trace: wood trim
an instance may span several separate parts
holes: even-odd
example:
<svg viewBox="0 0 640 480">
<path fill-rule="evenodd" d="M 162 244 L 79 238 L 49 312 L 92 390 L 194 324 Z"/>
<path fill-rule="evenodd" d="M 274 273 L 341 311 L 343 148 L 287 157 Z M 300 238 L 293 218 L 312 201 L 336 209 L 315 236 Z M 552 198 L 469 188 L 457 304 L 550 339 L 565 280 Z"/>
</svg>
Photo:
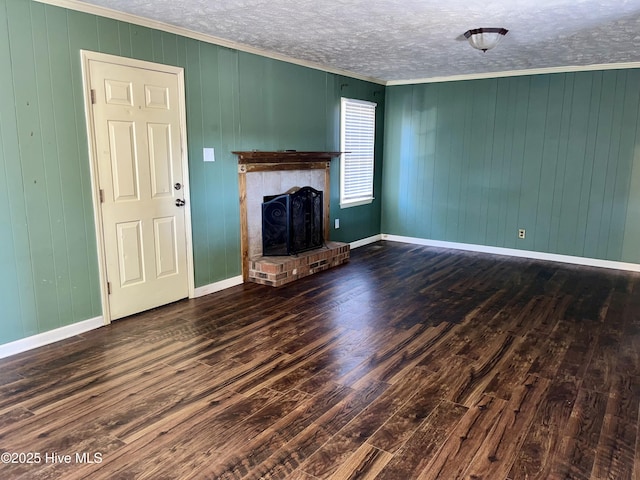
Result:
<svg viewBox="0 0 640 480">
<path fill-rule="evenodd" d="M 0 345 L 0 359 L 8 357 L 44 346 L 80 335 L 108 324 L 102 316 L 99 316 L 44 332 L 40 333 Z"/>
<path fill-rule="evenodd" d="M 243 284 L 243 278 L 241 274 L 237 276 L 232 277 L 196 288 L 194 298 L 200 297 L 214 293 L 239 285 Z"/>
<path fill-rule="evenodd" d="M 330 188 L 330 164 L 328 163 L 325 172 L 325 189 L 323 195 L 323 199 L 324 203 L 323 207 L 324 211 L 324 230 L 323 234 L 325 243 L 326 242 L 330 241 L 330 199 L 331 195 Z"/>
<path fill-rule="evenodd" d="M 331 163 L 324 161 L 321 162 L 293 163 L 257 163 L 241 164 L 245 169 L 246 172 L 248 172 L 282 171 L 287 170 L 315 170 L 328 169 Z"/>
<path fill-rule="evenodd" d="M 321 152 L 299 151 L 233 151 L 232 153 L 238 156 L 238 164 L 272 163 L 275 164 L 288 163 L 302 164 L 302 163 L 327 161 L 340 156 L 342 152 Z"/>
<path fill-rule="evenodd" d="M 315 62 L 296 58 L 270 50 L 226 39 L 205 33 L 132 14 L 76 0 L 34 0 L 34 1 L 67 9 L 86 13 L 124 22 L 178 35 L 211 44 L 221 46 L 239 51 L 257 55 L 263 57 L 338 75 L 361 80 L 385 86 L 386 81 L 377 77 L 373 77 Z"/>
<path fill-rule="evenodd" d="M 248 281 L 249 275 L 249 255 L 248 251 L 249 247 L 248 232 L 247 207 L 246 202 L 246 169 L 240 169 L 238 178 L 239 180 L 240 222 L 241 250 L 242 272 L 243 282 Z"/>
<path fill-rule="evenodd" d="M 444 76 L 422 78 L 399 80 L 392 80 L 385 82 L 385 86 L 393 86 L 423 84 L 473 80 L 535 75 L 578 72 L 615 70 L 640 68 L 640 62 L 626 62 L 624 63 L 581 65 L 536 68 L 531 69 L 500 71 Z"/>
</svg>

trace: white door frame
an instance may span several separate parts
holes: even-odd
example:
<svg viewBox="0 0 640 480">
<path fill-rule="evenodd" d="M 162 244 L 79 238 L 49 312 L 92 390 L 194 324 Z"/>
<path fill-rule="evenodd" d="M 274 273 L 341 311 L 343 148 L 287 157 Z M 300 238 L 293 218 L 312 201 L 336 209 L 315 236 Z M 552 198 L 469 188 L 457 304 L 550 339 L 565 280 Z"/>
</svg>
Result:
<svg viewBox="0 0 640 480">
<path fill-rule="evenodd" d="M 90 163 L 91 183 L 95 229 L 98 252 L 98 259 L 103 318 L 105 324 L 111 323 L 111 316 L 107 283 L 106 254 L 98 174 L 97 153 L 91 93 L 89 64 L 91 60 L 131 67 L 163 72 L 176 75 L 178 84 L 181 148 L 183 176 L 183 195 L 186 203 L 184 207 L 185 223 L 185 236 L 187 252 L 187 273 L 189 298 L 195 298 L 195 289 L 192 232 L 187 145 L 186 118 L 184 72 L 183 68 L 149 62 L 89 51 L 80 50 L 81 56 L 84 102 Z"/>
</svg>

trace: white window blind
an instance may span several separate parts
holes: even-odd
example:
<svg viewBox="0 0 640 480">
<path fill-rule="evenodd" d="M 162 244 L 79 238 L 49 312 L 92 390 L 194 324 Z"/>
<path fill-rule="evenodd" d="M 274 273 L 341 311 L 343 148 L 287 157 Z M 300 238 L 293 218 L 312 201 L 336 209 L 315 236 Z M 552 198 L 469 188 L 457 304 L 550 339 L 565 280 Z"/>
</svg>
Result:
<svg viewBox="0 0 640 480">
<path fill-rule="evenodd" d="M 366 101 L 342 98 L 341 103 L 341 149 L 343 153 L 341 161 L 341 174 L 340 203 L 341 207 L 355 206 L 370 203 L 373 199 L 374 156 L 375 124 L 375 114 L 376 104 Z"/>
</svg>

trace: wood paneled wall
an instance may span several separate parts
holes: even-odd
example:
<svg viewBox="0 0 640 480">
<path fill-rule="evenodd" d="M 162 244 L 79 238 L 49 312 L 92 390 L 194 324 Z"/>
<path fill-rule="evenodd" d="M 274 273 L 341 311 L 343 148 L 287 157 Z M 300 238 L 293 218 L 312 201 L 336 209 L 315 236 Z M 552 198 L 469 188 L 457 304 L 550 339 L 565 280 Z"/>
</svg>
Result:
<svg viewBox="0 0 640 480">
<path fill-rule="evenodd" d="M 260 149 L 337 150 L 339 146 L 339 100 L 343 83 L 350 83 L 351 93 L 369 101 L 381 86 L 265 58 L 160 31 L 26 0 L 0 0 L 0 202 L 0 246 L 0 344 L 101 315 L 98 274 L 79 50 L 84 49 L 183 67 L 185 71 L 188 140 L 196 287 L 240 275 L 239 207 L 237 179 L 237 161 L 230 151 Z M 342 222 L 337 239 L 352 241 L 380 231 L 380 204 L 357 208 L 359 223 Z M 216 162 L 203 163 L 202 147 L 215 147 Z M 338 183 L 332 183 L 332 210 L 338 214 Z M 337 176 L 337 160 L 331 174 Z"/>
<path fill-rule="evenodd" d="M 382 227 L 384 233 L 415 237 L 629 262 L 640 263 L 640 142 L 638 115 L 640 103 L 640 69 L 631 69 L 532 76 L 394 87 L 387 88 L 387 116 L 385 124 L 385 152 Z M 516 231 L 521 228 L 526 229 L 526 239 L 519 240 Z"/>
</svg>

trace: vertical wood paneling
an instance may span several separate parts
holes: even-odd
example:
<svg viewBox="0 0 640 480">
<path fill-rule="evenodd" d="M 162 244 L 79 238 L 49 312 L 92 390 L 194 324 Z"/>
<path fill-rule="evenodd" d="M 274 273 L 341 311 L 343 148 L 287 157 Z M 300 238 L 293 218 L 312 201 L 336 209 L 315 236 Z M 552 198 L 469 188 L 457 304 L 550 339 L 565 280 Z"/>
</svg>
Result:
<svg viewBox="0 0 640 480">
<path fill-rule="evenodd" d="M 607 255 L 610 258 L 618 258 L 622 257 L 625 226 L 630 196 L 629 190 L 635 152 L 640 140 L 637 136 L 638 108 L 640 101 L 640 70 L 622 72 L 626 81 L 623 101 L 619 107 L 622 111 L 622 120 L 619 144 L 620 146 L 614 198 L 614 207 L 612 211 L 612 223 L 615 227 L 610 230 Z M 637 245 L 640 245 L 639 237 Z"/>
<path fill-rule="evenodd" d="M 236 151 L 240 136 L 239 105 L 239 63 L 237 51 L 220 47 L 218 53 L 219 70 L 220 74 L 219 97 L 220 106 L 219 118 L 221 142 L 218 156 L 222 161 L 221 177 L 220 181 L 223 185 L 224 204 L 223 211 L 224 243 L 219 247 L 224 249 L 225 263 L 225 278 L 241 274 L 241 262 L 239 217 L 240 219 L 237 165 L 237 158 L 231 152 Z"/>
<path fill-rule="evenodd" d="M 508 185 L 503 186 L 507 193 L 505 200 L 507 208 L 506 222 L 504 236 L 504 246 L 508 248 L 516 248 L 517 237 L 516 233 L 520 225 L 520 209 L 522 205 L 522 199 L 523 191 L 522 187 L 524 167 L 524 152 L 529 104 L 530 77 L 521 77 L 516 79 L 514 87 L 510 93 L 515 96 L 511 106 L 513 113 L 513 122 L 510 134 L 509 181 Z"/>
<path fill-rule="evenodd" d="M 156 30 L 152 30 L 151 33 L 152 36 L 151 43 L 153 53 L 152 54 L 152 61 L 158 63 L 164 63 L 164 55 L 162 39 L 163 37 L 162 32 Z"/>
<path fill-rule="evenodd" d="M 410 108 L 408 104 L 411 97 L 406 93 L 411 91 L 413 87 L 405 86 L 400 86 L 388 91 L 385 124 L 385 163 L 382 184 L 384 199 L 382 206 L 381 220 L 389 231 L 404 232 L 405 225 L 402 219 L 399 198 L 400 187 L 402 183 L 401 174 L 402 165 L 409 162 L 412 157 L 405 152 L 406 142 L 403 142 L 403 132 L 411 129 L 407 124 L 409 118 L 404 112 Z M 337 168 L 332 168 L 332 184 L 339 180 Z M 435 148 L 435 139 L 433 139 L 431 148 Z M 331 216 L 335 218 L 335 212 L 332 212 Z M 432 183 L 424 181 L 428 186 Z M 402 236 L 407 233 L 398 233 Z M 428 197 L 423 200 L 428 202 Z M 429 237 L 426 233 L 423 237 Z M 401 157 L 405 161 L 400 161 Z"/>
<path fill-rule="evenodd" d="M 440 108 L 443 102 L 449 102 L 456 93 L 450 84 L 443 84 L 437 93 L 439 122 L 436 133 L 435 152 L 436 161 L 434 169 L 434 176 L 440 180 L 434 183 L 432 192 L 433 202 L 433 211 L 428 213 L 431 217 L 430 232 L 433 238 L 442 239 L 446 236 L 447 221 L 451 222 L 452 228 L 458 229 L 458 219 L 449 213 L 443 199 L 447 197 L 449 189 L 449 172 L 452 160 L 451 154 L 452 132 L 461 127 L 456 127 L 456 122 L 464 122 L 465 116 L 456 115 L 454 110 Z M 404 206 L 410 211 L 416 205 L 421 205 L 422 201 L 416 202 L 416 197 L 405 197 Z M 407 168 L 406 177 L 415 179 L 413 168 Z M 455 204 L 457 198 L 452 196 L 451 200 Z M 462 162 L 462 157 L 457 160 Z M 400 191 L 404 190 L 401 185 Z"/>
<path fill-rule="evenodd" d="M 508 169 L 507 130 L 509 124 L 509 89 L 512 82 L 505 82 L 505 79 L 498 79 L 496 94 L 496 117 L 494 130 L 491 141 L 493 145 L 492 180 L 490 185 L 492 201 L 489 208 L 487 244 L 503 246 L 506 217 L 506 208 L 505 193 L 502 186 L 506 180 Z"/>
<path fill-rule="evenodd" d="M 458 176 L 461 172 L 480 171 L 479 166 L 482 161 L 482 156 L 478 150 L 478 130 L 483 130 L 482 126 L 474 126 L 474 110 L 478 109 L 481 102 L 476 99 L 474 89 L 460 90 L 457 84 L 451 93 L 455 98 L 450 115 L 450 129 L 447 142 L 449 159 L 447 168 L 443 169 L 445 176 L 442 183 L 448 186 L 452 202 L 449 208 L 450 212 L 444 216 L 445 226 L 453 223 L 452 227 L 458 237 L 469 244 L 476 234 L 478 209 L 476 202 L 479 202 L 479 184 L 473 175 Z M 462 136 L 458 135 L 456 131 L 463 131 Z"/>
<path fill-rule="evenodd" d="M 632 170 L 629 181 L 629 200 L 627 204 L 627 213 L 623 243 L 623 248 L 622 259 L 626 261 L 632 261 L 640 255 L 640 248 L 638 240 L 640 237 L 640 145 L 636 143 L 633 154 L 633 163 Z M 640 119 L 636 119 L 636 138 L 640 139 Z M 640 116 L 640 109 L 638 113 Z"/>
<path fill-rule="evenodd" d="M 542 155 L 544 151 L 544 137 L 546 129 L 546 112 L 544 108 L 535 108 L 540 105 L 547 105 L 549 92 L 549 76 L 537 76 L 531 78 L 530 89 L 528 99 L 529 104 L 527 113 L 525 141 L 523 159 L 523 179 L 539 185 L 542 168 Z M 536 232 L 535 228 L 537 216 L 539 189 L 529 188 L 522 188 L 519 203 L 518 228 L 524 228 L 531 233 L 523 240 L 518 240 L 522 243 L 522 247 L 530 251 L 534 248 Z"/>
<path fill-rule="evenodd" d="M 22 162 L 22 178 L 26 212 L 26 219 L 31 258 L 31 266 L 33 274 L 35 299 L 37 311 L 35 317 L 26 320 L 24 327 L 26 335 L 38 333 L 44 325 L 44 320 L 50 312 L 46 305 L 56 306 L 55 289 L 52 285 L 54 274 L 51 247 L 47 240 L 51 237 L 48 218 L 46 218 L 47 202 L 40 127 L 39 123 L 37 89 L 33 42 L 31 28 L 30 2 L 9 2 L 7 11 L 11 20 L 9 24 L 9 33 L 11 44 L 18 43 L 21 47 L 20 53 L 12 50 L 11 54 L 18 140 Z"/>
<path fill-rule="evenodd" d="M 455 96 L 464 95 L 466 108 L 464 116 L 452 115 L 454 127 L 449 135 L 449 168 L 444 170 L 447 174 L 446 183 L 460 182 L 460 187 L 457 205 L 456 196 L 452 197 L 454 208 L 457 212 L 457 224 L 458 236 L 466 243 L 473 243 L 477 233 L 477 218 L 479 211 L 478 205 L 480 201 L 480 185 L 482 173 L 480 166 L 482 162 L 482 148 L 478 149 L 481 133 L 485 129 L 485 125 L 473 125 L 474 117 L 482 107 L 483 100 L 477 97 L 478 88 L 480 88 L 480 84 L 473 84 L 469 90 L 464 92 L 458 91 Z M 451 165 L 457 162 L 457 158 L 450 155 L 458 141 L 455 128 L 463 128 L 463 150 L 460 155 L 462 161 L 460 171 L 473 172 L 473 175 L 466 175 L 460 179 L 452 178 Z M 455 127 L 456 122 L 460 122 L 461 127 Z M 449 221 L 450 215 L 446 216 L 445 221 Z M 460 121 L 464 117 L 464 122 Z"/>
<path fill-rule="evenodd" d="M 411 162 L 403 162 L 400 166 L 400 177 L 402 182 L 397 191 L 399 198 L 398 202 L 403 212 L 403 215 L 408 217 L 411 213 L 413 208 L 420 208 L 419 204 L 415 206 L 410 205 L 411 197 L 408 190 L 407 185 L 413 177 L 412 172 L 414 167 L 413 160 L 418 154 L 415 142 L 415 130 L 421 126 L 415 124 L 415 119 L 413 113 L 415 109 L 413 91 L 408 100 L 407 106 L 403 113 L 406 111 L 406 121 L 409 125 L 407 129 L 402 131 L 402 140 L 406 150 L 403 154 L 410 155 L 412 159 Z"/>
<path fill-rule="evenodd" d="M 505 130 L 505 161 L 503 175 L 503 183 L 500 188 L 502 192 L 501 199 L 501 203 L 502 207 L 501 216 L 503 222 L 500 234 L 500 246 L 506 246 L 511 245 L 514 225 L 512 225 L 514 208 L 516 201 L 513 197 L 519 190 L 519 186 L 514 185 L 514 178 L 512 178 L 512 172 L 513 168 L 515 133 L 517 129 L 516 121 L 517 117 L 517 112 L 515 106 L 519 94 L 517 82 L 508 82 L 507 95 L 508 93 L 507 118 L 507 122 Z"/>
<path fill-rule="evenodd" d="M 489 220 L 489 211 L 491 200 L 491 186 L 493 174 L 492 166 L 493 160 L 493 145 L 492 138 L 494 127 L 496 120 L 496 106 L 497 84 L 497 80 L 488 80 L 484 82 L 486 86 L 485 98 L 488 117 L 486 125 L 486 130 L 483 135 L 483 160 L 482 169 L 484 176 L 482 183 L 482 200 L 480 206 L 479 229 L 477 240 L 480 243 L 486 243 Z"/>
<path fill-rule="evenodd" d="M 420 176 L 423 171 L 423 166 L 425 158 L 425 152 L 421 141 L 424 136 L 427 127 L 423 113 L 425 108 L 418 93 L 414 91 L 413 100 L 414 109 L 413 112 L 413 120 L 416 124 L 421 125 L 419 129 L 414 131 L 414 135 L 413 142 L 416 148 L 416 154 L 414 167 L 416 174 L 410 177 L 411 179 L 407 186 L 407 190 L 405 194 L 407 198 L 414 198 L 418 196 L 422 198 L 423 193 L 421 188 L 422 182 L 414 180 Z M 425 205 L 423 204 L 418 208 L 413 209 L 412 215 L 408 220 L 420 228 L 424 214 L 425 209 Z"/>
<path fill-rule="evenodd" d="M 71 297 L 72 318 L 60 318 L 65 324 L 99 315 L 99 302 L 91 313 L 87 314 L 87 299 L 91 299 L 89 272 L 87 264 L 90 260 L 95 261 L 95 257 L 89 259 L 87 245 L 87 228 L 84 222 L 85 214 L 85 199 L 82 193 L 81 153 L 86 155 L 87 147 L 81 152 L 75 126 L 77 122 L 74 93 L 72 89 L 72 56 L 69 47 L 69 36 L 68 17 L 65 11 L 57 8 L 47 7 L 46 12 L 51 74 L 50 86 L 53 111 L 53 123 L 56 135 L 56 149 L 60 179 L 61 203 L 64 227 L 66 235 L 65 244 L 68 274 L 67 278 L 58 281 L 68 281 Z"/>
<path fill-rule="evenodd" d="M 51 298 L 51 305 L 57 305 L 57 309 L 50 309 L 41 322 L 41 328 L 47 330 L 63 325 L 66 319 L 73 318 L 71 303 L 71 290 L 69 280 L 69 271 L 66 233 L 62 200 L 62 191 L 58 156 L 56 146 L 56 127 L 53 99 L 53 93 L 51 89 L 51 69 L 45 5 L 32 3 L 31 8 L 32 23 L 42 27 L 33 30 L 34 48 L 34 64 L 36 69 L 37 91 L 42 149 L 40 153 L 42 159 L 44 172 L 43 192 L 46 196 L 48 215 L 46 222 L 50 239 L 51 257 L 53 264 L 51 283 L 51 292 L 55 299 Z M 46 220 L 40 220 L 43 224 Z"/>
<path fill-rule="evenodd" d="M 285 64 L 267 58 L 241 53 L 239 57 L 239 76 L 240 120 L 242 127 L 242 136 L 240 148 L 247 149 L 280 150 L 278 149 L 321 150 L 326 149 L 324 132 L 327 127 L 326 114 L 326 73 L 290 64 Z"/>
<path fill-rule="evenodd" d="M 564 254 L 572 254 L 581 255 L 581 250 L 578 244 L 579 231 L 578 216 L 580 205 L 580 192 L 585 173 L 585 158 L 587 139 L 587 131 L 589 120 L 590 100 L 593 74 L 575 74 L 574 88 L 570 107 L 571 111 L 571 117 L 569 126 L 565 176 L 563 188 L 563 200 L 561 208 L 558 252 Z"/>
<path fill-rule="evenodd" d="M 409 201 L 405 185 L 411 177 L 411 172 L 413 161 L 417 154 L 413 137 L 415 129 L 413 122 L 414 121 L 412 113 L 414 108 L 413 101 L 413 93 L 412 89 L 406 89 L 407 93 L 401 103 L 395 120 L 400 122 L 400 128 L 398 133 L 400 140 L 400 148 L 399 157 L 394 162 L 398 176 L 397 183 L 395 183 L 393 193 L 389 195 L 389 201 L 396 201 L 397 209 L 401 217 L 394 220 L 406 219 L 409 209 Z M 407 222 L 398 222 L 398 226 L 402 225 L 405 230 L 410 228 L 415 229 L 414 225 Z M 399 162 L 399 158 L 407 159 Z"/>
<path fill-rule="evenodd" d="M 101 17 L 97 17 L 96 21 L 97 23 L 97 29 L 99 44 L 99 50 L 103 53 L 118 55 L 120 54 L 120 39 L 118 35 L 113 32 L 117 32 L 118 26 L 118 22 L 115 20 Z"/>
<path fill-rule="evenodd" d="M 153 37 L 151 29 L 139 26 L 132 26 L 131 31 L 132 55 L 133 58 L 150 61 L 154 58 Z"/>
<path fill-rule="evenodd" d="M 97 250 L 95 235 L 88 151 L 88 141 L 86 132 L 81 71 L 81 60 L 79 52 L 81 49 L 98 50 L 97 18 L 70 10 L 67 14 L 68 20 L 68 57 L 70 61 L 70 69 L 66 71 L 66 88 L 71 90 L 73 111 L 69 113 L 68 126 L 62 134 L 69 137 L 73 150 L 73 155 L 69 160 L 69 170 L 75 170 L 70 178 L 78 179 L 69 188 L 75 195 L 71 200 L 69 216 L 82 234 L 77 234 L 76 248 L 71 256 L 72 267 L 78 272 L 75 278 L 79 281 L 72 286 L 78 291 L 89 290 L 85 295 L 75 295 L 74 300 L 74 313 L 80 318 L 89 318 L 101 314 L 101 301 L 99 293 Z M 56 89 L 54 96 L 58 93 Z"/>
<path fill-rule="evenodd" d="M 455 85 L 443 85 L 437 95 L 439 112 L 444 121 L 444 125 L 438 125 L 436 130 L 437 144 L 441 153 L 447 160 L 443 166 L 436 160 L 433 174 L 438 176 L 438 170 L 442 176 L 441 186 L 434 186 L 432 194 L 434 206 L 445 207 L 439 215 L 435 210 L 431 215 L 434 220 L 432 232 L 440 238 L 446 238 L 447 234 L 465 235 L 466 229 L 466 215 L 459 215 L 463 210 L 459 206 L 467 202 L 468 194 L 468 185 L 465 178 L 460 175 L 463 169 L 468 168 L 470 159 L 468 154 L 471 130 L 467 124 L 471 114 L 471 104 L 463 97 L 459 96 L 460 92 Z M 451 108 L 444 111 L 439 108 L 443 101 L 447 103 L 451 102 Z M 451 200 L 451 205 L 446 205 L 441 201 L 448 196 Z M 463 131 L 462 137 L 458 137 L 455 131 Z M 435 157 L 438 160 L 439 154 L 437 149 Z M 410 202 L 416 202 L 413 197 Z"/>
<path fill-rule="evenodd" d="M 419 174 L 421 164 L 424 160 L 424 155 L 421 149 L 420 141 L 423 133 L 426 127 L 423 122 L 422 112 L 424 107 L 421 103 L 421 100 L 414 90 L 411 102 L 412 107 L 411 114 L 411 123 L 418 127 L 411 130 L 411 143 L 414 154 L 414 162 L 406 167 L 406 174 L 407 180 L 406 187 L 402 192 L 403 199 L 402 200 L 405 205 L 409 205 L 411 199 L 420 194 L 417 190 L 420 188 L 420 182 L 414 180 Z M 421 204 L 412 209 L 407 212 L 409 222 L 416 226 L 419 230 L 423 228 L 421 220 L 424 218 L 425 204 Z M 412 170 L 415 174 L 411 174 Z"/>
<path fill-rule="evenodd" d="M 13 75 L 10 56 L 7 6 L 5 2 L 0 2 L 0 66 L 0 82 L 2 86 L 0 92 L 0 199 L 4 207 L 0 213 L 0 239 L 2 247 L 0 251 L 0 264 L 3 268 L 3 273 L 0 277 L 0 302 L 6 310 L 2 323 L 0 341 L 4 338 L 11 340 L 23 337 L 26 318 L 35 318 L 35 306 L 31 265 L 28 244 L 28 232 L 25 220 L 26 215 L 22 181 L 21 163 L 17 161 L 20 155 L 18 142 L 13 85 Z"/>
<path fill-rule="evenodd" d="M 560 214 L 564 196 L 564 185 L 566 170 L 567 155 L 569 126 L 572 112 L 571 107 L 575 74 L 565 74 L 564 95 L 562 99 L 562 113 L 560 127 L 560 134 L 558 144 L 558 152 L 556 170 L 556 175 L 554 180 L 553 200 L 551 222 L 551 229 L 549 251 L 554 252 L 559 252 L 559 235 L 561 228 L 565 228 L 561 223 Z"/>
<path fill-rule="evenodd" d="M 640 75 L 639 70 L 618 70 L 602 72 L 586 72 L 395 87 L 390 87 L 385 148 L 383 227 L 385 233 L 639 263 L 640 249 L 631 247 L 632 242 L 640 243 L 640 232 L 630 224 L 639 216 L 634 202 L 638 198 L 636 164 L 639 156 L 638 115 L 640 96 L 637 86 Z M 416 120 L 428 102 L 436 105 L 435 126 Z M 430 173 L 416 164 L 434 151 L 434 168 Z M 425 233 L 416 218 L 433 218 L 431 231 Z M 517 239 L 517 228 L 526 228 L 527 239 Z"/>
<path fill-rule="evenodd" d="M 178 36 L 164 32 L 163 31 L 161 35 L 162 41 L 163 63 L 171 65 L 178 65 L 177 42 Z"/>
<path fill-rule="evenodd" d="M 124 22 L 118 21 L 117 23 L 118 27 L 117 36 L 118 34 L 120 49 L 120 55 L 126 57 L 131 57 L 132 55 L 131 28 L 133 27 L 129 24 Z"/>
<path fill-rule="evenodd" d="M 580 252 L 581 257 L 585 255 L 586 235 L 588 224 L 588 213 L 593 182 L 595 158 L 595 147 L 597 139 L 597 134 L 598 118 L 600 114 L 600 102 L 602 83 L 602 72 L 597 72 L 592 75 L 593 82 L 591 89 L 591 97 L 589 100 L 589 113 L 587 119 L 585 150 L 583 161 L 584 168 L 582 178 L 579 200 L 579 204 L 577 216 L 577 228 L 575 244 L 575 250 Z"/>
<path fill-rule="evenodd" d="M 258 57 L 251 55 L 240 55 L 238 60 L 240 71 L 247 72 L 253 72 L 255 76 L 245 75 L 241 75 L 239 79 L 239 87 L 244 93 L 239 102 L 241 119 L 240 124 L 240 132 L 241 142 L 239 146 L 240 149 L 250 149 L 252 145 L 261 144 L 263 149 L 272 149 L 273 147 L 267 143 L 273 138 L 266 132 L 269 128 L 268 109 L 268 105 L 265 105 L 266 100 L 265 90 L 267 86 L 260 81 L 267 75 L 266 69 L 269 64 L 261 61 Z M 249 113 L 253 105 L 256 111 L 251 116 Z M 261 130 L 260 125 L 267 125 L 266 130 Z M 265 138 L 260 138 L 263 131 Z"/>
<path fill-rule="evenodd" d="M 176 40 L 175 50 L 176 60 L 176 65 L 185 69 L 184 76 L 185 74 L 185 82 L 186 108 L 189 109 L 190 96 L 197 96 L 198 92 L 191 87 L 189 72 L 186 71 L 187 63 L 187 42 L 192 40 L 179 36 L 175 36 Z M 186 114 L 188 119 L 191 113 L 187 110 Z M 187 128 L 189 128 L 188 123 L 187 121 Z"/>
<path fill-rule="evenodd" d="M 562 101 L 564 96 L 565 76 L 561 75 L 549 75 L 549 93 L 547 97 L 544 138 L 544 144 L 541 154 L 541 160 L 540 185 L 547 185 L 546 189 L 538 188 L 538 204 L 536 212 L 536 220 L 532 234 L 534 239 L 533 250 L 538 251 L 550 251 L 550 244 L 552 227 L 554 220 L 554 187 L 559 164 L 560 135 L 562 122 L 563 105 Z"/>
<path fill-rule="evenodd" d="M 614 105 L 614 110 L 611 135 L 607 141 L 609 149 L 607 166 L 605 174 L 605 189 L 603 207 L 603 213 L 601 219 L 602 226 L 599 232 L 599 238 L 598 253 L 600 258 L 607 258 L 610 251 L 609 242 L 611 236 L 612 230 L 616 228 L 614 221 L 614 210 L 616 206 L 616 184 L 617 180 L 621 133 L 623 117 L 623 104 L 625 95 L 626 79 L 620 72 L 616 76 L 615 86 L 612 92 Z"/>
<path fill-rule="evenodd" d="M 229 194 L 225 189 L 222 169 L 223 161 L 223 153 L 219 147 L 217 162 L 205 164 L 201 160 L 202 155 L 197 156 L 197 162 L 202 165 L 202 176 L 205 183 L 202 193 L 207 194 L 196 203 L 199 209 L 206 209 L 205 225 L 207 230 L 206 235 L 206 249 L 209 259 L 207 278 L 214 278 L 226 272 L 226 268 L 224 216 L 225 196 Z M 202 103 L 208 107 L 202 110 L 203 142 L 203 147 L 213 147 L 222 144 L 220 125 L 220 86 L 218 57 L 218 48 L 202 44 L 200 51 L 199 65 L 201 81 L 202 97 Z"/>
<path fill-rule="evenodd" d="M 615 87 L 617 76 L 615 71 L 602 72 L 602 84 L 600 92 L 598 121 L 595 137 L 594 161 L 593 170 L 600 173 L 592 177 L 590 200 L 588 205 L 587 226 L 584 253 L 586 257 L 597 257 L 604 254 L 604 250 L 599 251 L 601 222 L 604 208 L 604 198 L 606 182 L 606 171 L 609 160 L 609 145 L 612 133 L 614 108 L 615 108 L 613 96 L 606 93 L 615 91 Z"/>
<path fill-rule="evenodd" d="M 416 182 L 420 184 L 421 194 L 425 199 L 419 218 L 421 226 L 421 232 L 428 233 L 431 229 L 432 218 L 431 213 L 433 210 L 432 206 L 433 198 L 433 185 L 430 183 L 420 182 L 421 178 L 432 176 L 435 165 L 435 142 L 437 130 L 437 110 L 438 94 L 433 99 L 423 92 L 420 99 L 423 110 L 423 121 L 425 124 L 424 134 L 420 136 L 420 142 L 417 147 L 419 152 L 423 152 L 422 164 L 418 175 L 416 175 Z"/>
<path fill-rule="evenodd" d="M 270 59 L 263 59 L 273 64 L 273 70 L 278 73 L 274 76 L 273 92 L 269 96 L 275 104 L 273 109 L 277 111 L 274 135 L 278 139 L 281 146 L 294 145 L 293 148 L 322 151 L 328 148 L 325 142 L 324 132 L 327 128 L 326 107 L 326 72 L 305 68 L 292 64 L 281 63 Z M 244 91 L 240 90 L 240 97 L 244 96 Z"/>
<path fill-rule="evenodd" d="M 16 339 L 23 337 L 23 317 L 21 307 L 21 298 L 26 292 L 21 292 L 19 288 L 19 276 L 16 264 L 17 253 L 14 241 L 14 234 L 12 226 L 12 217 L 10 208 L 3 208 L 0 212 L 0 223 L 3 227 L 0 231 L 0 243 L 2 247 L 0 251 L 0 264 L 5 269 L 0 277 L 0 302 L 5 308 L 3 313 L 4 319 L 2 323 L 3 338 Z M 5 207 L 9 207 L 12 203 L 9 197 L 10 188 L 7 182 L 7 164 L 5 152 L 3 148 L 0 152 L 0 201 Z M 0 117 L 0 145 L 6 141 L 3 133 L 4 123 Z M 4 106 L 0 101 L 0 107 Z"/>
<path fill-rule="evenodd" d="M 4 308 L 0 344 L 97 316 L 101 313 L 97 256 L 82 85 L 80 49 L 84 49 L 184 67 L 185 77 L 196 286 L 202 286 L 240 274 L 239 208 L 237 178 L 237 159 L 230 151 L 241 149 L 263 149 L 336 150 L 338 145 L 340 83 L 349 83 L 349 95 L 378 102 L 380 115 L 377 134 L 376 195 L 380 195 L 384 105 L 384 87 L 244 53 L 155 30 L 26 0 L 0 0 L 0 107 L 0 172 L 0 198 L 7 207 L 0 215 L 3 227 L 0 237 L 3 247 L 0 259 L 4 274 L 0 284 L 0 303 Z M 341 218 L 340 239 L 350 241 L 380 233 L 380 198 L 374 204 L 342 211 L 337 207 L 338 183 L 334 182 L 330 194 L 335 218 Z M 216 163 L 203 164 L 202 146 L 215 147 Z M 338 172 L 335 161 L 332 176 Z"/>
<path fill-rule="evenodd" d="M 208 198 L 206 180 L 204 172 L 203 153 L 204 140 L 203 125 L 202 85 L 200 65 L 200 43 L 190 39 L 185 42 L 186 52 L 185 80 L 187 92 L 186 107 L 188 120 L 188 153 L 190 161 L 189 169 L 190 179 L 190 188 L 193 236 L 195 278 L 197 282 L 208 277 L 211 261 L 209 257 L 207 232 L 209 203 L 215 202 L 215 198 Z"/>
</svg>

